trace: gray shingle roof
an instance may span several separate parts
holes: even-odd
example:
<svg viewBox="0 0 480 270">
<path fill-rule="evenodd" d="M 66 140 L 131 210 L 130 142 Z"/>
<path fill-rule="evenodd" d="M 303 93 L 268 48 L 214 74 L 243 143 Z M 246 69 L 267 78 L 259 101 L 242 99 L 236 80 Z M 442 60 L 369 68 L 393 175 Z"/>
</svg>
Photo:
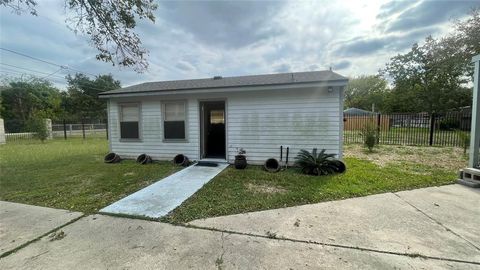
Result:
<svg viewBox="0 0 480 270">
<path fill-rule="evenodd" d="M 378 114 L 370 111 L 369 111 L 357 108 L 349 108 L 345 110 L 344 111 L 344 115 L 355 116 L 369 115 L 373 115 Z"/>
<path fill-rule="evenodd" d="M 169 81 L 149 82 L 100 93 L 100 95 L 105 95 L 150 92 L 176 90 L 189 90 L 215 88 L 226 88 L 233 87 L 254 86 L 277 85 L 315 82 L 336 81 L 347 82 L 348 79 L 332 71 L 328 70 L 324 71 L 300 72 L 290 73 L 273 74 L 230 77 L 224 77 L 219 79 L 209 78 L 203 79 L 181 80 Z"/>
</svg>

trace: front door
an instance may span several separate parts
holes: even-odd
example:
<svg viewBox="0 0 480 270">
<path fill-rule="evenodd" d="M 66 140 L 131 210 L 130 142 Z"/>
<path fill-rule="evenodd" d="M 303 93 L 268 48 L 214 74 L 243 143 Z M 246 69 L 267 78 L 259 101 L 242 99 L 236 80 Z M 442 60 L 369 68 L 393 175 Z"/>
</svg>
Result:
<svg viewBox="0 0 480 270">
<path fill-rule="evenodd" d="M 201 117 L 200 121 L 201 133 L 201 154 L 202 158 L 207 158 L 226 159 L 226 145 L 225 122 L 225 101 L 206 101 L 204 102 L 200 102 L 200 113 Z"/>
</svg>

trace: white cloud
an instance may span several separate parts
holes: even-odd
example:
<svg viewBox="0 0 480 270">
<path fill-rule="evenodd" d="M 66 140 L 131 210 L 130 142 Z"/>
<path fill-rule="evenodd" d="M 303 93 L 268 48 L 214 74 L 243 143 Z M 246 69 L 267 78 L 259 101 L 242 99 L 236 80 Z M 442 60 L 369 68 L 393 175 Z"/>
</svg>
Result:
<svg viewBox="0 0 480 270">
<path fill-rule="evenodd" d="M 391 57 L 408 49 L 413 43 L 422 41 L 429 34 L 440 35 L 449 30 L 448 21 L 466 14 L 469 2 L 445 1 L 435 7 L 436 14 L 443 12 L 441 16 L 432 16 L 432 3 L 425 1 L 404 2 L 376 1 L 324 1 L 258 2 L 244 1 L 230 2 L 160 3 L 156 23 L 140 22 L 137 29 L 144 45 L 149 51 L 149 70 L 141 75 L 131 70 L 113 66 L 109 63 L 100 62 L 95 59 L 96 51 L 90 47 L 86 37 L 77 36 L 66 27 L 63 5 L 56 1 L 39 1 L 38 18 L 25 14 L 19 16 L 12 14 L 4 7 L 0 8 L 1 34 L 1 46 L 93 74 L 111 73 L 125 85 L 129 85 L 146 81 L 199 78 L 217 75 L 228 76 L 333 68 L 343 75 L 349 76 L 377 72 Z M 57 67 L 1 51 L 1 62 L 48 73 L 55 71 Z M 64 86 L 65 80 L 60 77 L 67 73 L 63 71 L 52 77 L 59 86 Z M 2 65 L 0 69 L 6 75 L 6 66 Z"/>
</svg>

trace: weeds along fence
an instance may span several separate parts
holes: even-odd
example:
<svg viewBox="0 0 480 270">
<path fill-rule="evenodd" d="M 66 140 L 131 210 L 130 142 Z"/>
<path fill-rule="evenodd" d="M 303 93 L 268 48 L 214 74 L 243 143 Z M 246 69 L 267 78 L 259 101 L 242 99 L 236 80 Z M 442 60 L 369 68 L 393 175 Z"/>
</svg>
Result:
<svg viewBox="0 0 480 270">
<path fill-rule="evenodd" d="M 344 115 L 344 143 L 363 143 L 362 131 L 367 125 L 374 126 L 377 132 L 377 143 L 382 144 L 432 146 L 449 146 L 464 147 L 468 142 L 467 138 L 471 128 L 471 111 L 463 111 L 459 112 L 433 113 L 432 114 L 424 113 L 412 114 L 412 113 L 382 114 L 356 115 Z"/>
</svg>

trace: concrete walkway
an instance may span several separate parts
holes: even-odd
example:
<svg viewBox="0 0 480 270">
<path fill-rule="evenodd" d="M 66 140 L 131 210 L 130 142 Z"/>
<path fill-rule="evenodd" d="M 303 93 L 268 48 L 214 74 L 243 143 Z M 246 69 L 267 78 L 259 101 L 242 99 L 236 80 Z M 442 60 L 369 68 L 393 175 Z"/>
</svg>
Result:
<svg viewBox="0 0 480 270">
<path fill-rule="evenodd" d="M 480 191 L 456 185 L 451 185 L 394 193 L 389 193 L 338 201 L 193 221 L 190 226 L 178 226 L 157 222 L 100 215 L 95 215 L 84 217 L 57 230 L 55 235 L 63 235 L 59 238 L 46 236 L 0 259 L 0 269 L 313 269 L 480 269 L 480 253 L 478 237 L 480 233 Z M 20 216 L 24 216 L 30 206 L 20 207 L 13 206 Z M 16 219 L 19 224 L 26 220 Z"/>
<path fill-rule="evenodd" d="M 136 216 L 140 216 L 154 218 L 158 218 L 164 216 L 177 207 L 223 170 L 228 167 L 228 163 L 217 163 L 218 167 L 213 167 L 197 166 L 193 165 L 167 177 L 104 208 L 99 211 L 102 213 L 123 214 Z"/>
</svg>

